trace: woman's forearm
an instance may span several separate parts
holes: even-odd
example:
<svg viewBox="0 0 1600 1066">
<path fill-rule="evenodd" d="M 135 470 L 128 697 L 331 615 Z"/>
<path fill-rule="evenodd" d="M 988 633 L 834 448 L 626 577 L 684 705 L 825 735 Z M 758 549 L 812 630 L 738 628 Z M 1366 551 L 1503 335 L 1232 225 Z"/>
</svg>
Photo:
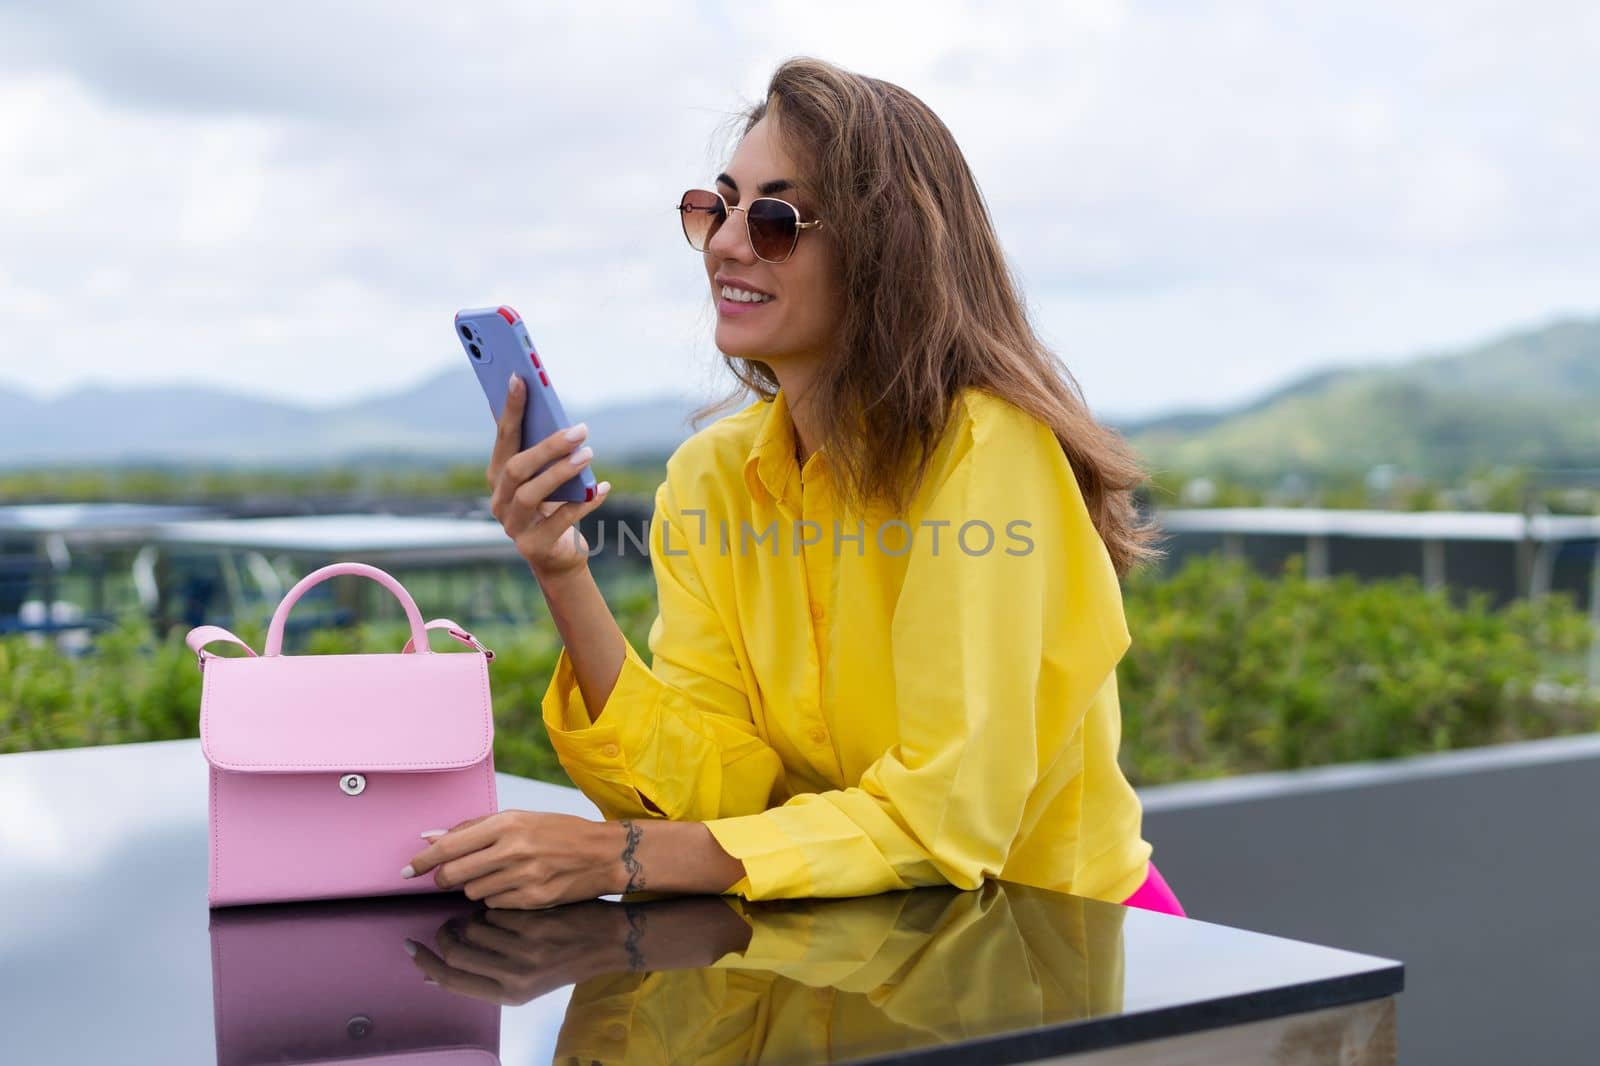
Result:
<svg viewBox="0 0 1600 1066">
<path fill-rule="evenodd" d="M 709 967 L 731 952 L 744 953 L 752 938 L 752 926 L 722 898 L 710 896 L 691 896 L 643 903 L 623 902 L 620 906 L 625 925 L 621 949 L 622 963 L 628 970 L 656 972 Z M 606 951 L 607 959 L 615 959 L 615 953 Z"/>
<path fill-rule="evenodd" d="M 548 578 L 535 573 L 554 622 L 572 665 L 579 690 L 592 722 L 600 715 L 620 674 L 625 658 L 625 639 L 587 566 L 582 566 L 563 574 Z"/>
<path fill-rule="evenodd" d="M 604 824 L 604 832 L 615 859 L 614 892 L 650 891 L 685 894 L 722 893 L 745 876 L 743 863 L 725 853 L 703 823 L 640 819 Z M 591 721 L 598 718 L 614 688 L 625 658 L 624 638 L 587 566 L 555 577 L 536 576 L 570 660 Z"/>
<path fill-rule="evenodd" d="M 745 876 L 744 863 L 726 854 L 704 823 L 645 819 L 605 823 L 617 850 L 618 862 L 612 890 L 623 893 L 642 891 L 683 894 L 723 893 Z"/>
</svg>

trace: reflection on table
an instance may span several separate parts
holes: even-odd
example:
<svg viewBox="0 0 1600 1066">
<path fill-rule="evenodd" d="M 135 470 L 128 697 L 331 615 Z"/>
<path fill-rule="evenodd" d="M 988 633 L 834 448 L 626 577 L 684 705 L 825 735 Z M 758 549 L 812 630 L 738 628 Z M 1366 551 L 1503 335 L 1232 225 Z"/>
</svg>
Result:
<svg viewBox="0 0 1600 1066">
<path fill-rule="evenodd" d="M 487 910 L 450 896 L 218 909 L 210 922 L 218 1062 L 224 1066 L 468 1048 L 497 1055 L 500 1006 L 520 1004 L 575 983 L 556 1046 L 557 1062 L 811 1063 L 958 1043 L 993 1034 L 1075 1021 L 1121 1010 L 1123 908 L 993 881 L 975 892 L 937 889 L 800 905 L 746 905 L 717 896 L 621 904 L 601 901 L 545 911 Z"/>
<path fill-rule="evenodd" d="M 794 908 L 746 907 L 748 943 L 707 967 L 683 969 L 658 966 L 652 955 L 684 950 L 682 930 L 663 927 L 646 908 L 637 921 L 642 970 L 590 978 L 575 987 L 557 1045 L 556 1062 L 811 1063 L 960 1043 L 993 1034 L 1071 1022 L 1121 1011 L 1123 908 L 993 881 L 974 892 L 932 889 Z"/>
<path fill-rule="evenodd" d="M 211 913 L 212 992 L 218 1066 L 251 1066 L 263 1063 L 304 1063 L 433 1052 L 450 1053 L 450 1061 L 498 1061 L 500 1006 L 453 994 L 424 983 L 404 952 L 408 941 L 432 937 L 443 922 L 472 915 L 474 906 L 457 893 L 429 896 L 214 909 Z"/>
</svg>

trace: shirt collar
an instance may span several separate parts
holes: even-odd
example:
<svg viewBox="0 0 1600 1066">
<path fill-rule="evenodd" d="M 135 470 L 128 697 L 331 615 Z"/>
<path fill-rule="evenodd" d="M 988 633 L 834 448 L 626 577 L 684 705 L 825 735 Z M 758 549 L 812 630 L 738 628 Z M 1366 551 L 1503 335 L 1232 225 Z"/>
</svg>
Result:
<svg viewBox="0 0 1600 1066">
<path fill-rule="evenodd" d="M 799 476 L 799 468 L 794 457 L 795 439 L 792 421 L 783 391 L 780 387 L 770 402 L 746 459 L 744 470 L 747 484 L 753 494 L 759 497 L 764 493 L 769 500 L 785 500 L 789 498 L 791 483 Z"/>
</svg>

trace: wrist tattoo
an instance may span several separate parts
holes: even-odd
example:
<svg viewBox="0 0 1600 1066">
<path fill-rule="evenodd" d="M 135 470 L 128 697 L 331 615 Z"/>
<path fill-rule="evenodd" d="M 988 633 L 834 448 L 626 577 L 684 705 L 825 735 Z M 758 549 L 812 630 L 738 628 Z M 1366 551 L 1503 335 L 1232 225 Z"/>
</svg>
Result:
<svg viewBox="0 0 1600 1066">
<path fill-rule="evenodd" d="M 644 935 L 647 920 L 642 907 L 624 904 L 626 917 L 629 927 L 624 944 L 624 949 L 627 956 L 629 969 L 634 972 L 644 971 L 645 963 L 640 943 Z"/>
<path fill-rule="evenodd" d="M 620 823 L 626 830 L 625 842 L 621 855 L 621 863 L 628 877 L 623 893 L 629 893 L 643 889 L 647 885 L 643 869 L 636 856 L 636 850 L 642 836 L 642 829 L 631 820 L 624 820 Z"/>
</svg>

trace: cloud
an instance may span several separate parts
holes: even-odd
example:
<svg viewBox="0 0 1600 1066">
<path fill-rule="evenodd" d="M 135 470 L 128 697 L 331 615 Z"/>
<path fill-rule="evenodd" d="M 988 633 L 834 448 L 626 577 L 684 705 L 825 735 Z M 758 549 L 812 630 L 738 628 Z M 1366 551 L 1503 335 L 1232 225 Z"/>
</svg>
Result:
<svg viewBox="0 0 1600 1066">
<path fill-rule="evenodd" d="M 1588 48 L 1600 17 L 1580 3 L 1304 7 L 1259 3 L 809 4 L 626 5 L 602 9 L 507 3 L 207 5 L 168 3 L 38 3 L 0 7 L 0 194 L 0 380 L 55 394 L 87 380 L 211 382 L 326 404 L 409 384 L 460 358 L 446 320 L 459 307 L 510 301 L 527 316 L 564 392 L 583 402 L 720 383 L 698 264 L 678 235 L 670 198 L 718 169 L 717 128 L 788 54 L 814 53 L 911 87 L 941 114 L 969 155 L 1042 330 L 1061 347 L 1095 407 L 1122 414 L 1241 397 L 1322 360 L 1388 354 L 1483 333 L 1558 309 L 1592 308 L 1600 206 L 1581 193 L 1600 161 L 1585 109 L 1600 87 Z"/>
</svg>

